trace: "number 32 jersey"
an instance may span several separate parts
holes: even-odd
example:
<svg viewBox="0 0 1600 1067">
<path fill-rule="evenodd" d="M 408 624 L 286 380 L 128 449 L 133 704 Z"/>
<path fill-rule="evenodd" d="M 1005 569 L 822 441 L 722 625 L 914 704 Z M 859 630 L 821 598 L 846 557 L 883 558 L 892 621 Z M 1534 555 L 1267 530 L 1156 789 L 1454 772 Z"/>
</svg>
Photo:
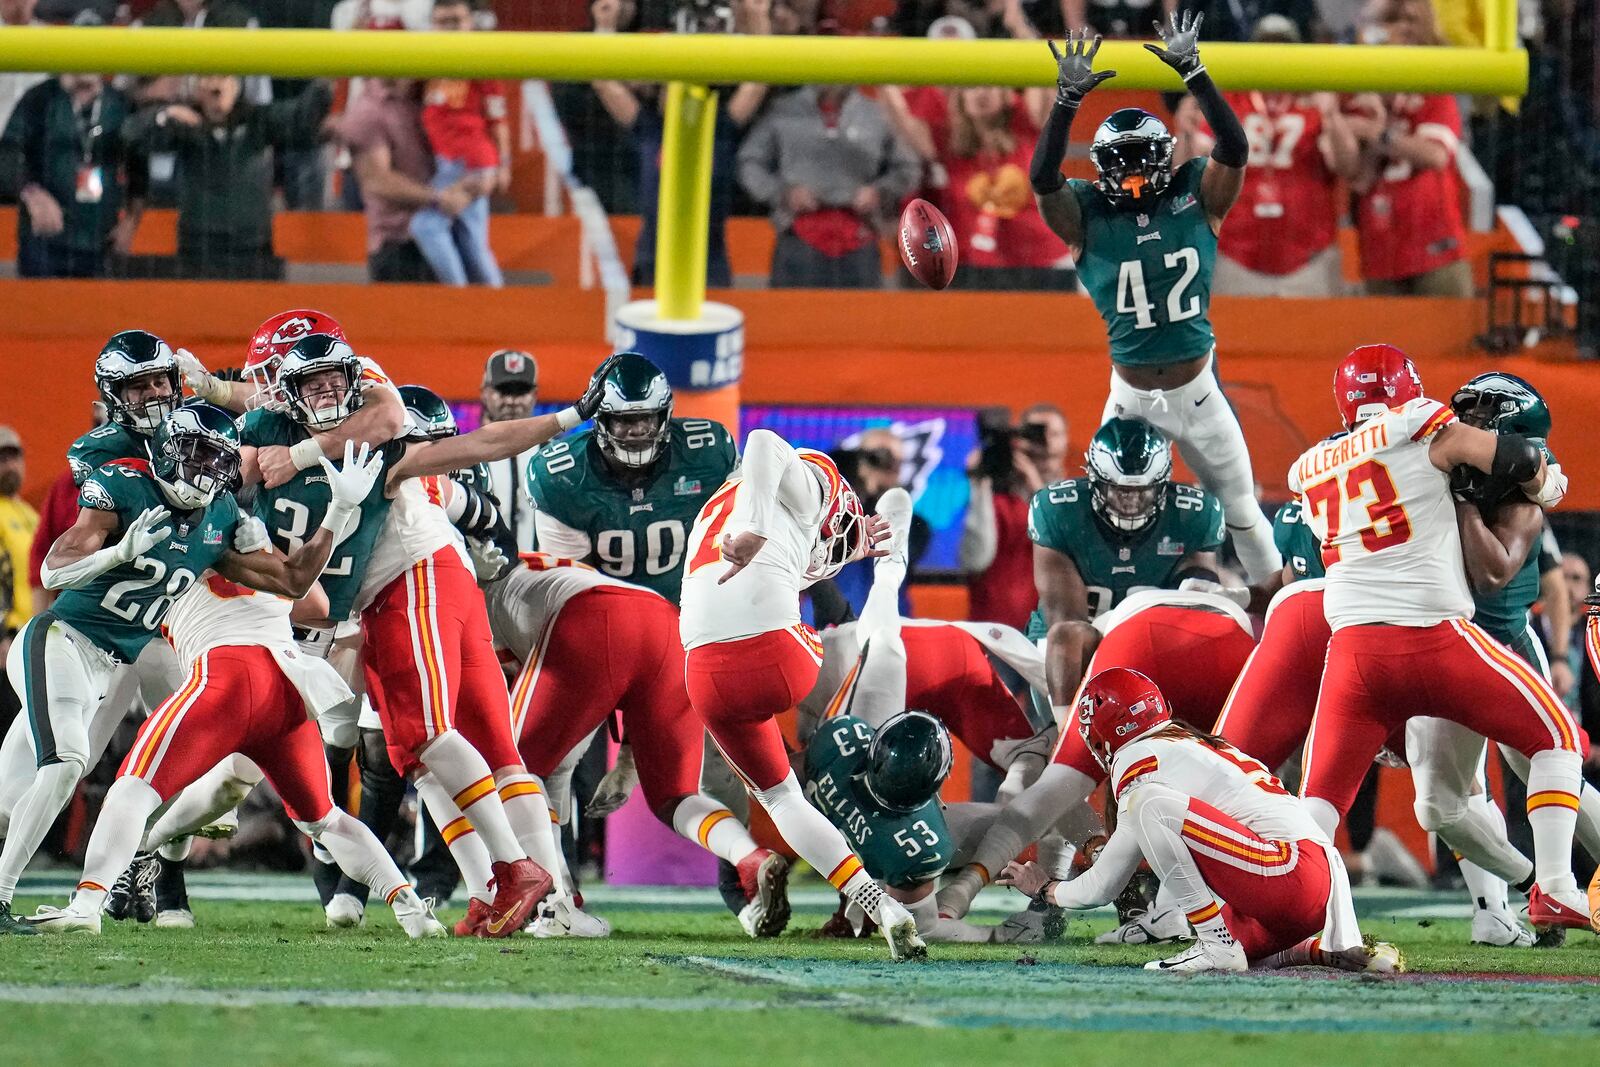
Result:
<svg viewBox="0 0 1600 1067">
<path fill-rule="evenodd" d="M 539 550 L 589 564 L 607 575 L 657 592 L 677 605 L 680 597 L 688 533 L 703 505 L 719 489 L 738 464 L 738 453 L 728 429 L 713 421 L 672 418 L 665 460 L 660 460 L 648 481 L 636 486 L 626 485 L 609 472 L 592 429 L 585 429 L 547 445 L 530 460 L 527 476 L 529 493 L 539 511 Z"/>
<path fill-rule="evenodd" d="M 1327 575 L 1324 604 L 1330 628 L 1381 623 L 1425 627 L 1451 619 L 1470 619 L 1475 609 L 1467 582 L 1448 473 L 1433 466 L 1429 454 L 1432 437 L 1456 418 L 1448 406 L 1420 397 L 1362 423 L 1344 437 L 1318 443 L 1302 455 L 1289 470 L 1289 487 L 1300 499 L 1306 520 L 1320 541 Z"/>
</svg>

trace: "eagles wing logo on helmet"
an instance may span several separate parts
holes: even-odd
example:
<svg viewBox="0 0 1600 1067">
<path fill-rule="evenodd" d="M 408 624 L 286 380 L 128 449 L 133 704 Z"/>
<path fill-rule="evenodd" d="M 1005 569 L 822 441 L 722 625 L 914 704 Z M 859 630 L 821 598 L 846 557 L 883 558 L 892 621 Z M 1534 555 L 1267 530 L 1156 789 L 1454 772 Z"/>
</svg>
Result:
<svg viewBox="0 0 1600 1067">
<path fill-rule="evenodd" d="M 93 509 L 113 512 L 117 511 L 117 505 L 110 492 L 99 482 L 91 479 L 83 484 L 80 490 L 80 499 L 83 505 Z"/>
</svg>

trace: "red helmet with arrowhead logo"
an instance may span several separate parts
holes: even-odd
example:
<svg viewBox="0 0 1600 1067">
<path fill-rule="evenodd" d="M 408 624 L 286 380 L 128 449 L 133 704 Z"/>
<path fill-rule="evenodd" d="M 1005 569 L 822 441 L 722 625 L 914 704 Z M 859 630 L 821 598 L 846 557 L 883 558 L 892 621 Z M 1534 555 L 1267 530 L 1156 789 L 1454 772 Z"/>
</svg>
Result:
<svg viewBox="0 0 1600 1067">
<path fill-rule="evenodd" d="M 258 403 L 283 402 L 277 379 L 279 366 L 283 358 L 298 340 L 313 334 L 324 334 L 349 343 L 340 324 L 328 314 L 310 309 L 292 309 L 272 316 L 260 325 L 251 339 L 244 369 L 246 379 L 255 385 Z"/>
<path fill-rule="evenodd" d="M 1098 673 L 1087 682 L 1078 703 L 1078 727 L 1085 744 L 1101 766 L 1109 770 L 1116 752 L 1126 744 L 1171 721 L 1170 711 L 1160 690 L 1149 677 L 1133 669 L 1114 667 Z"/>
<path fill-rule="evenodd" d="M 1335 375 L 1335 399 L 1346 429 L 1351 429 L 1366 419 L 1423 396 L 1422 382 L 1412 362 L 1403 351 L 1391 345 L 1375 344 L 1356 347 L 1340 362 Z"/>
</svg>

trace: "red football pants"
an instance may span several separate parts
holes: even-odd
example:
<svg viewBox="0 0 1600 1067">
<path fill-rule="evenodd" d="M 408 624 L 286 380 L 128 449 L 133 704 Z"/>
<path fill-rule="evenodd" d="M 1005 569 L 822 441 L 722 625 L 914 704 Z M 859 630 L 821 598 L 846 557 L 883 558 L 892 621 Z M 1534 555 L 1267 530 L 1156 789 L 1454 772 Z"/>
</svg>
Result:
<svg viewBox="0 0 1600 1067">
<path fill-rule="evenodd" d="M 626 738 L 633 748 L 641 788 L 653 812 L 669 801 L 698 793 L 703 754 L 703 734 L 700 720 L 692 713 L 686 688 L 678 612 L 667 600 L 647 591 L 602 585 L 574 596 L 561 608 L 511 689 L 513 725 L 523 763 L 534 774 L 548 777 L 567 754 L 618 709 Z"/>
<path fill-rule="evenodd" d="M 417 563 L 383 589 L 363 614 L 365 667 L 369 694 L 382 722 L 391 763 L 403 777 L 421 766 L 416 754 L 438 735 L 454 728 L 482 755 L 492 771 L 521 763 L 512 734 L 509 699 L 503 674 L 493 647 L 483 598 L 474 578 L 453 549 L 444 549 Z"/>
<path fill-rule="evenodd" d="M 982 643 L 965 631 L 955 626 L 903 626 L 901 632 L 907 658 L 907 707 L 927 710 L 947 726 L 950 732 L 977 758 L 995 768 L 991 754 L 997 742 L 1030 738 L 1036 733 L 1016 697 L 997 673 Z"/>
<path fill-rule="evenodd" d="M 1314 719 L 1304 753 L 1302 796 L 1324 799 L 1344 816 L 1370 764 L 1387 739 L 1414 715 L 1444 718 L 1528 755 L 1555 748 L 1587 754 L 1588 737 L 1546 682 L 1522 660 L 1468 620 L 1452 620 L 1429 627 L 1364 625 L 1346 627 L 1332 633 Z"/>
<path fill-rule="evenodd" d="M 320 821 L 332 808 L 329 773 L 319 730 L 308 717 L 302 699 L 266 648 L 258 646 L 221 646 L 203 653 L 195 662 L 185 683 L 153 712 L 143 725 L 118 774 L 145 780 L 164 801 L 204 775 L 230 754 L 239 753 L 256 762 L 280 797 L 291 818 L 305 823 Z"/>
<path fill-rule="evenodd" d="M 1323 612 L 1323 591 L 1316 589 L 1283 598 L 1268 611 L 1260 642 L 1249 657 L 1216 724 L 1216 732 L 1240 750 L 1262 762 L 1270 771 L 1279 768 L 1307 738 L 1315 710 L 1331 632 Z"/>
<path fill-rule="evenodd" d="M 731 767 L 751 790 L 770 790 L 792 773 L 787 748 L 775 717 L 798 704 L 815 685 L 822 656 L 822 645 L 811 628 L 800 625 L 748 638 L 699 646 L 686 654 L 685 673 L 688 696 L 696 712 Z"/>
<path fill-rule="evenodd" d="M 1148 676 L 1163 693 L 1174 718 L 1201 730 L 1211 730 L 1226 702 L 1229 690 L 1255 646 L 1254 639 L 1231 618 L 1213 612 L 1160 604 L 1138 612 L 1112 629 L 1100 642 L 1083 677 L 1085 682 L 1101 671 L 1114 667 L 1132 668 Z M 1098 782 L 1107 775 L 1085 745 L 1074 720 L 1063 724 L 1054 761 L 1078 770 Z"/>
<path fill-rule="evenodd" d="M 1202 800 L 1189 798 L 1189 813 L 1179 834 L 1212 891 L 1226 902 L 1221 910 L 1230 931 L 1251 961 L 1281 951 L 1321 932 L 1332 881 L 1326 853 L 1316 841 L 1282 842 L 1268 841 Z"/>
</svg>

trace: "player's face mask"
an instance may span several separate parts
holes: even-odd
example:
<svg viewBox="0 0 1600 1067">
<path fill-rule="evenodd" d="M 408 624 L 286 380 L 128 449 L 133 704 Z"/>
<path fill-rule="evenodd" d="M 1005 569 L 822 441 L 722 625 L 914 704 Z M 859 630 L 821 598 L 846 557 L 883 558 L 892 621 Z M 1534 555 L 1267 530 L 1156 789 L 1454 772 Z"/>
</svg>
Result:
<svg viewBox="0 0 1600 1067">
<path fill-rule="evenodd" d="M 164 370 L 158 370 L 128 380 L 119 388 L 118 395 L 124 409 L 132 416 L 134 427 L 145 433 L 152 433 L 166 417 L 177 408 L 180 398 L 173 388 L 170 373 Z"/>
<path fill-rule="evenodd" d="M 840 491 L 826 513 L 806 571 L 806 577 L 814 582 L 835 576 L 848 564 L 862 557 L 869 548 L 867 541 L 867 519 L 859 498 L 847 484 Z"/>
<path fill-rule="evenodd" d="M 165 446 L 168 458 L 172 461 L 174 474 L 171 480 L 159 479 L 165 494 L 174 505 L 188 509 L 197 509 L 207 506 L 221 493 L 232 491 L 240 484 L 240 458 L 237 450 L 226 447 L 206 438 L 194 436 L 179 436 L 169 440 Z"/>
<path fill-rule="evenodd" d="M 1104 503 L 1104 514 L 1108 522 L 1119 529 L 1130 531 L 1141 529 L 1152 520 L 1157 509 L 1158 486 L 1120 486 L 1107 484 L 1100 488 Z"/>
<path fill-rule="evenodd" d="M 666 416 L 658 412 L 614 413 L 601 412 L 596 419 L 603 449 L 619 463 L 629 467 L 645 467 L 656 460 L 665 442 Z"/>
</svg>

